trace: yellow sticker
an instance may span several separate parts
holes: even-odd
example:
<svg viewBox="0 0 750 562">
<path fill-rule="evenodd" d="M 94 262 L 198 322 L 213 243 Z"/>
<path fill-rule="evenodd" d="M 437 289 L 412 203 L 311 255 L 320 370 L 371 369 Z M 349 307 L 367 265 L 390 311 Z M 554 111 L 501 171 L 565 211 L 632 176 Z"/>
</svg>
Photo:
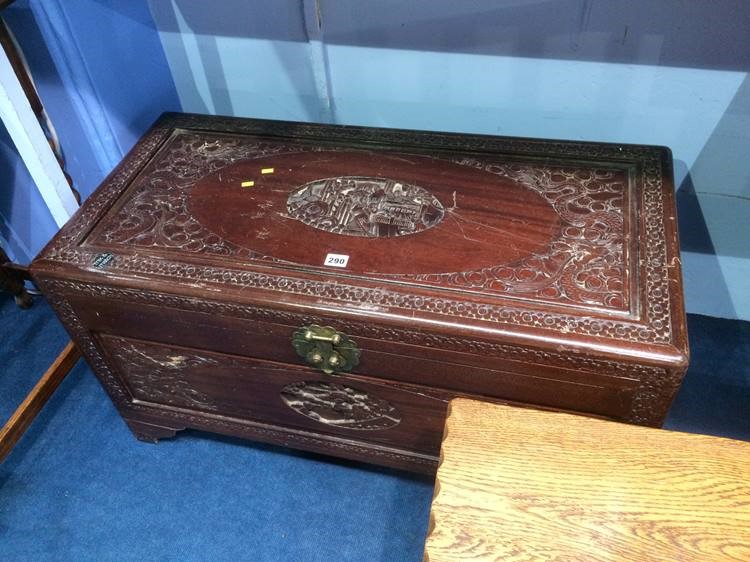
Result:
<svg viewBox="0 0 750 562">
<path fill-rule="evenodd" d="M 270 174 L 274 173 L 274 168 L 265 168 L 261 169 L 261 174 Z"/>
<path fill-rule="evenodd" d="M 254 181 L 245 181 L 241 183 L 241 187 L 253 187 L 255 183 Z"/>
</svg>

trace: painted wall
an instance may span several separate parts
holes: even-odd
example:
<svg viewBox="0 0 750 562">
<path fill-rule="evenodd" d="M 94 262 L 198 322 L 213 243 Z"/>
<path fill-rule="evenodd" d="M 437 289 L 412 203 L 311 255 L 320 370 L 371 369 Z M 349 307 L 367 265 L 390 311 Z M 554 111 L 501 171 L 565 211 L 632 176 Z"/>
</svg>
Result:
<svg viewBox="0 0 750 562">
<path fill-rule="evenodd" d="M 44 104 L 59 135 L 66 160 L 66 168 L 83 197 L 88 196 L 161 112 L 180 110 L 179 100 L 146 1 L 92 0 L 18 0 L 1 14 L 21 45 Z M 0 169 L 6 188 L 0 198 L 0 221 L 3 247 L 7 248 L 12 259 L 27 264 L 56 231 L 55 225 L 45 219 L 49 214 L 12 146 L 6 144 L 2 148 L 4 160 Z"/>
<path fill-rule="evenodd" d="M 189 111 L 300 120 L 567 139 L 670 145 L 675 157 L 687 306 L 690 312 L 750 319 L 750 82 L 750 4 L 742 0 L 691 1 L 517 0 L 432 1 L 289 0 L 270 3 L 257 0 L 227 0 L 209 5 L 199 0 L 151 0 L 150 5 L 184 110 Z"/>
</svg>

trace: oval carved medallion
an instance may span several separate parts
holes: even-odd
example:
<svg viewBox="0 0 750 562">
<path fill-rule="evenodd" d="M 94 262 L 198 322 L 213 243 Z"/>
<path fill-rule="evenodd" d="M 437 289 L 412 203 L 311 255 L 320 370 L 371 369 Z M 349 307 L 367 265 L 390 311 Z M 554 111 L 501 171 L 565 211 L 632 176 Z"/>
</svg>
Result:
<svg viewBox="0 0 750 562">
<path fill-rule="evenodd" d="M 336 234 L 364 237 L 393 237 L 413 234 L 433 227 L 443 219 L 444 207 L 437 198 L 421 187 L 385 178 L 352 176 L 316 179 L 292 191 L 287 200 L 287 209 L 289 216 L 315 228 Z"/>
<path fill-rule="evenodd" d="M 487 270 L 545 253 L 560 234 L 563 219 L 542 193 L 529 189 L 520 181 L 450 161 L 418 155 L 328 150 L 271 154 L 258 158 L 243 158 L 198 180 L 190 192 L 183 211 L 196 219 L 211 236 L 199 244 L 201 253 L 210 252 L 242 260 L 261 260 L 329 270 L 323 262 L 328 252 L 350 256 L 345 272 L 357 276 L 425 275 L 466 273 L 471 283 L 481 286 L 494 282 L 496 276 Z M 149 214 L 168 213 L 172 219 L 155 230 L 159 233 L 170 233 L 184 219 L 170 201 L 169 207 L 147 207 Z M 339 187 L 335 179 L 351 180 L 351 187 Z M 193 230 L 189 225 L 177 232 L 180 239 Z M 319 192 L 330 179 L 335 185 L 323 194 Z M 360 198 L 371 191 L 366 205 Z M 252 186 L 241 187 L 245 180 L 254 182 Z M 262 174 L 262 169 L 274 169 L 273 173 Z M 415 203 L 403 194 L 414 194 Z M 155 204 L 163 200 L 151 194 Z M 565 186 L 559 190 L 565 200 Z M 143 243 L 153 244 L 152 237 Z"/>
<path fill-rule="evenodd" d="M 293 410 L 311 419 L 328 425 L 355 430 L 378 430 L 390 428 L 400 423 L 401 419 L 397 410 L 388 401 L 370 395 L 366 392 L 350 387 L 333 383 L 313 381 L 304 381 L 288 385 L 281 390 L 281 399 Z"/>
</svg>

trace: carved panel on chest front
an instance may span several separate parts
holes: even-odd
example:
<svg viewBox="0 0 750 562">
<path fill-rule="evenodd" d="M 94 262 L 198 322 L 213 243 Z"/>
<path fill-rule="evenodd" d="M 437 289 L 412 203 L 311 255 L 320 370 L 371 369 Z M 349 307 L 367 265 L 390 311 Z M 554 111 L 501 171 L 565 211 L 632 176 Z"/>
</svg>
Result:
<svg viewBox="0 0 750 562">
<path fill-rule="evenodd" d="M 355 388 L 334 383 L 315 381 L 305 381 L 287 385 L 280 394 L 285 404 L 297 412 L 318 422 L 336 427 L 357 430 L 381 430 L 396 426 L 400 423 L 401 417 L 395 407 L 385 400 Z"/>
<path fill-rule="evenodd" d="M 196 389 L 185 377 L 185 370 L 197 368 L 209 368 L 218 364 L 216 360 L 203 354 L 143 343 L 137 344 L 124 338 L 104 335 L 100 337 L 123 375 L 132 394 L 135 399 L 162 404 L 194 408 L 200 410 L 218 410 L 218 405 L 207 394 Z"/>
</svg>

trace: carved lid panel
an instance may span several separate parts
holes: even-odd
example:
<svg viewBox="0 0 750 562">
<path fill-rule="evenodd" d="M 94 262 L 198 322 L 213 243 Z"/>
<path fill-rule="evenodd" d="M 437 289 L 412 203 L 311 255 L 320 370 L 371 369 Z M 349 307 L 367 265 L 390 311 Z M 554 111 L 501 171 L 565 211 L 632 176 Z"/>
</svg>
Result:
<svg viewBox="0 0 750 562">
<path fill-rule="evenodd" d="M 628 216 L 624 209 L 629 194 L 626 170 L 589 166 L 571 168 L 458 154 L 430 155 L 309 146 L 301 143 L 264 141 L 211 133 L 183 133 L 174 135 L 115 209 L 107 215 L 87 242 L 153 249 L 176 249 L 182 253 L 233 256 L 320 271 L 324 275 L 358 275 L 393 282 L 400 281 L 600 307 L 628 312 L 627 274 L 624 247 Z M 347 257 L 344 267 L 334 268 L 325 262 L 329 254 Z"/>
<path fill-rule="evenodd" d="M 669 155 L 662 148 L 527 140 L 173 115 L 157 124 L 47 249 L 43 258 L 104 274 L 169 277 L 180 283 L 208 283 L 276 291 L 385 311 L 402 310 L 543 331 L 656 344 L 674 342 L 675 318 L 682 323 L 679 269 Z"/>
<path fill-rule="evenodd" d="M 288 263 L 325 272 L 328 253 L 350 256 L 342 272 L 372 277 L 441 273 L 451 269 L 470 271 L 491 265 L 509 263 L 544 250 L 561 228 L 559 216 L 537 193 L 507 179 L 435 158 L 401 154 L 379 154 L 373 151 L 318 151 L 242 160 L 199 180 L 188 196 L 189 212 L 201 225 L 241 248 Z M 253 188 L 240 188 L 242 178 L 255 178 Z M 263 169 L 274 169 L 273 174 L 260 174 Z"/>
</svg>

